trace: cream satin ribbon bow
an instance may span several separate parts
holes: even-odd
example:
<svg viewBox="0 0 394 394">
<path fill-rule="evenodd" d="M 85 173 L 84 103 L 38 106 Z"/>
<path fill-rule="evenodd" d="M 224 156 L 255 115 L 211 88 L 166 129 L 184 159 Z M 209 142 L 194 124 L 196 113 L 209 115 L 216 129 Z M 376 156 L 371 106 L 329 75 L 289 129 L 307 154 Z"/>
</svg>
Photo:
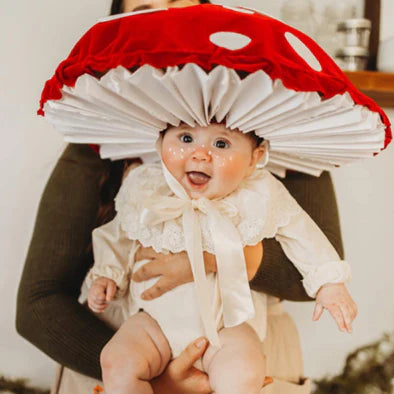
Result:
<svg viewBox="0 0 394 394">
<path fill-rule="evenodd" d="M 213 346 L 221 347 L 216 327 L 214 312 L 205 271 L 202 246 L 201 229 L 198 216 L 195 211 L 197 209 L 206 214 L 208 218 L 208 222 L 214 245 L 217 264 L 217 272 L 222 300 L 224 325 L 226 327 L 236 326 L 252 318 L 255 313 L 248 280 L 242 244 L 239 234 L 232 222 L 220 212 L 224 212 L 230 217 L 236 215 L 238 211 L 236 207 L 219 201 L 214 202 L 204 198 L 193 200 L 189 197 L 183 187 L 169 172 L 162 163 L 165 178 L 168 185 L 176 197 L 157 196 L 144 201 L 144 209 L 141 216 L 141 222 L 146 225 L 154 225 L 182 216 L 186 250 L 190 261 L 196 289 L 202 322 L 208 339 Z"/>
</svg>

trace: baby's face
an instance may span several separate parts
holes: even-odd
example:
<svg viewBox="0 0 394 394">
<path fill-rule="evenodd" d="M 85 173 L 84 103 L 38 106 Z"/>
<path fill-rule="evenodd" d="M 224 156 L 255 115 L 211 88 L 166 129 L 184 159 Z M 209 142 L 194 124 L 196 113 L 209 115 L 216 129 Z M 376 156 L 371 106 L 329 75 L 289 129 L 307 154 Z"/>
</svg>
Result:
<svg viewBox="0 0 394 394">
<path fill-rule="evenodd" d="M 172 127 L 167 130 L 163 138 L 161 150 L 163 162 L 169 171 L 181 184 L 191 198 L 196 199 L 203 197 L 211 199 L 224 197 L 234 191 L 240 183 L 244 179 L 252 173 L 258 161 L 264 152 L 263 148 L 256 148 L 253 140 L 238 130 L 230 130 L 220 124 L 212 124 L 206 127 L 181 125 L 180 127 Z"/>
</svg>

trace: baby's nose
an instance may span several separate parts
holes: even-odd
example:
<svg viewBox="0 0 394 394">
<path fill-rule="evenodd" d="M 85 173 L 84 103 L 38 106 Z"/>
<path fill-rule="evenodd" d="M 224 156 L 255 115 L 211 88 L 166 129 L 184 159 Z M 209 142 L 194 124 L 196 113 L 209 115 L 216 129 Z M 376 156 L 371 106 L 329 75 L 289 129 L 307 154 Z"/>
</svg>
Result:
<svg viewBox="0 0 394 394">
<path fill-rule="evenodd" d="M 193 155 L 192 154 L 193 159 L 201 161 L 209 161 L 211 158 L 211 153 L 209 149 L 205 146 L 204 145 L 200 145 L 194 150 Z"/>
</svg>

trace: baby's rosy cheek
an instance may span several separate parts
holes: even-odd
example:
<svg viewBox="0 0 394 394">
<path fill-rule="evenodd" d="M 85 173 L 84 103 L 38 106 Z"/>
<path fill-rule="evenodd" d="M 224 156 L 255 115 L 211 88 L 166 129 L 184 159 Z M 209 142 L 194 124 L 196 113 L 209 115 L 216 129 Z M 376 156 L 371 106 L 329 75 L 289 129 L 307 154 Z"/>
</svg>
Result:
<svg viewBox="0 0 394 394">
<path fill-rule="evenodd" d="M 218 156 L 216 161 L 218 166 L 224 174 L 225 173 L 234 173 L 234 170 L 240 169 L 244 164 L 244 158 L 239 157 L 235 155 L 230 155 L 228 156 Z"/>
<path fill-rule="evenodd" d="M 217 164 L 217 166 L 223 170 L 225 170 L 230 167 L 233 167 L 236 160 L 232 155 L 226 156 L 220 155 L 216 155 L 215 160 Z"/>
<path fill-rule="evenodd" d="M 162 150 L 162 158 L 164 162 L 164 163 L 181 161 L 184 160 L 185 155 L 184 150 L 183 148 L 178 148 L 170 147 Z"/>
</svg>

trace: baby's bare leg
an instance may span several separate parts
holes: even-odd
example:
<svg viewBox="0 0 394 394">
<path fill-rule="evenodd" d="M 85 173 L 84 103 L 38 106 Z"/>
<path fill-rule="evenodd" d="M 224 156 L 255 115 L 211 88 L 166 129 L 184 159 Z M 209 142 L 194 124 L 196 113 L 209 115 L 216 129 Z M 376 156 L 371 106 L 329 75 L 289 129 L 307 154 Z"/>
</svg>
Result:
<svg viewBox="0 0 394 394">
<path fill-rule="evenodd" d="M 265 360 L 263 350 L 263 346 L 254 330 L 248 324 L 244 323 L 238 326 L 229 328 L 224 328 L 218 333 L 223 348 L 217 349 L 209 346 L 202 360 L 204 369 L 207 371 L 211 388 L 215 394 L 259 394 L 263 385 L 265 374 Z"/>
<path fill-rule="evenodd" d="M 149 381 L 163 372 L 171 357 L 171 351 L 167 340 L 157 322 L 151 316 L 144 312 L 142 312 L 130 317 L 120 328 L 106 345 L 101 354 L 101 363 L 104 386 L 106 394 L 129 394 L 133 393 L 146 394 L 154 394 Z"/>
</svg>

